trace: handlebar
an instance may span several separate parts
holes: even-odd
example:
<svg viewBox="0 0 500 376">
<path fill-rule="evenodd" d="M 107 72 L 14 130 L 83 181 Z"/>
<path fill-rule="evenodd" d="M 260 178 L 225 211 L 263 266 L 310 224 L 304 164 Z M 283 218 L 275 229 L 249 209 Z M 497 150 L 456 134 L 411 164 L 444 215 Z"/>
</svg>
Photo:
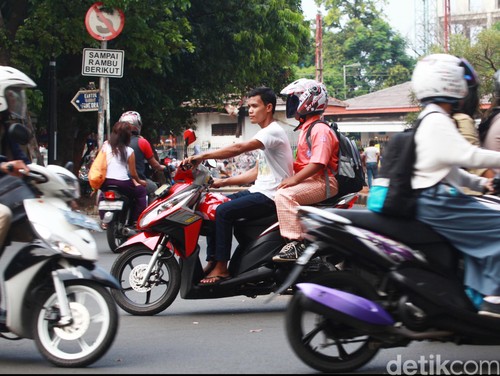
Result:
<svg viewBox="0 0 500 376">
<path fill-rule="evenodd" d="M 498 174 L 493 178 L 493 182 L 494 192 L 492 194 L 496 195 L 500 195 L 500 174 Z"/>
</svg>

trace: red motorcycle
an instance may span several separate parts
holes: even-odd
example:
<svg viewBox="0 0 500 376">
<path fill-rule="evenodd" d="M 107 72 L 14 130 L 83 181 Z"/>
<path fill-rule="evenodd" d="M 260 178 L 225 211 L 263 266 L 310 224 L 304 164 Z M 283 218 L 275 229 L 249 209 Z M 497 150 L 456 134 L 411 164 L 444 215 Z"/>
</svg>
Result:
<svg viewBox="0 0 500 376">
<path fill-rule="evenodd" d="M 128 240 L 117 248 L 118 256 L 111 267 L 111 274 L 118 279 L 121 288 L 110 290 L 118 305 L 127 312 L 134 315 L 153 315 L 163 311 L 172 304 L 179 292 L 183 299 L 209 299 L 243 295 L 249 297 L 270 294 L 284 281 L 295 263 L 273 263 L 272 258 L 286 243 L 280 234 L 276 214 L 270 217 L 253 220 L 240 220 L 234 228 L 234 236 L 238 244 L 233 254 L 228 267 L 231 278 L 215 285 L 205 286 L 197 284 L 204 276 L 200 254 L 199 237 L 209 235 L 214 229 L 215 209 L 220 203 L 230 200 L 226 196 L 209 190 L 212 180 L 210 169 L 216 167 L 200 164 L 196 168 L 188 169 L 178 168 L 174 179 L 175 185 L 166 184 L 156 191 L 158 198 L 146 208 L 139 218 L 137 228 L 141 232 Z M 313 276 L 333 270 L 334 266 L 327 258 L 319 259 L 311 263 L 303 270 L 299 281 L 307 281 Z M 358 193 L 344 196 L 331 202 L 327 201 L 317 205 L 324 207 L 351 208 L 358 198 Z"/>
</svg>

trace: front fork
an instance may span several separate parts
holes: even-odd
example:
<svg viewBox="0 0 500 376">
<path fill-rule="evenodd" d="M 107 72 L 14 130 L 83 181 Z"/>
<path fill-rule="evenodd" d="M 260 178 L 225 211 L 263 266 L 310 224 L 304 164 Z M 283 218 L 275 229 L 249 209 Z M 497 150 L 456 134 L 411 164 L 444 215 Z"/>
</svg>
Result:
<svg viewBox="0 0 500 376">
<path fill-rule="evenodd" d="M 168 236 L 163 236 L 158 243 L 152 256 L 145 272 L 142 279 L 140 286 L 141 288 L 145 288 L 150 279 L 150 277 L 153 271 L 156 273 L 158 269 L 157 261 L 163 254 L 167 248 L 167 244 L 169 239 Z"/>
<path fill-rule="evenodd" d="M 57 326 L 63 326 L 70 325 L 73 321 L 69 304 L 67 297 L 66 290 L 64 283 L 59 277 L 58 271 L 52 271 L 52 277 L 57 297 L 59 303 L 60 317 L 58 321 Z"/>
</svg>

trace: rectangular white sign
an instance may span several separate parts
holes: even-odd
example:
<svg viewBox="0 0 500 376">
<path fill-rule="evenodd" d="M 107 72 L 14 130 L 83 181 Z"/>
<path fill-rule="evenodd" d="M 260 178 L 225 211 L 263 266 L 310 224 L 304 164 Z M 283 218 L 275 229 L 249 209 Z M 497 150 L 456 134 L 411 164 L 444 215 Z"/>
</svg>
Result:
<svg viewBox="0 0 500 376">
<path fill-rule="evenodd" d="M 123 75 L 124 50 L 94 49 L 86 48 L 83 50 L 82 69 L 82 75 L 87 76 L 93 76 L 110 77 L 121 78 Z"/>
</svg>

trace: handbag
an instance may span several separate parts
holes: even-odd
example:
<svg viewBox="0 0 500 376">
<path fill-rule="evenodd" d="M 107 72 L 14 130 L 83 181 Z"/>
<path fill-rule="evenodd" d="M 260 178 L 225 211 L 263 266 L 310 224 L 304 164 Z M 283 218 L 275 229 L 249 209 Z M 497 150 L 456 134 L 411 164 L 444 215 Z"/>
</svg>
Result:
<svg viewBox="0 0 500 376">
<path fill-rule="evenodd" d="M 93 190 L 99 190 L 103 183 L 106 178 L 107 166 L 107 161 L 106 152 L 101 147 L 89 170 L 88 177 L 89 184 Z"/>
</svg>

